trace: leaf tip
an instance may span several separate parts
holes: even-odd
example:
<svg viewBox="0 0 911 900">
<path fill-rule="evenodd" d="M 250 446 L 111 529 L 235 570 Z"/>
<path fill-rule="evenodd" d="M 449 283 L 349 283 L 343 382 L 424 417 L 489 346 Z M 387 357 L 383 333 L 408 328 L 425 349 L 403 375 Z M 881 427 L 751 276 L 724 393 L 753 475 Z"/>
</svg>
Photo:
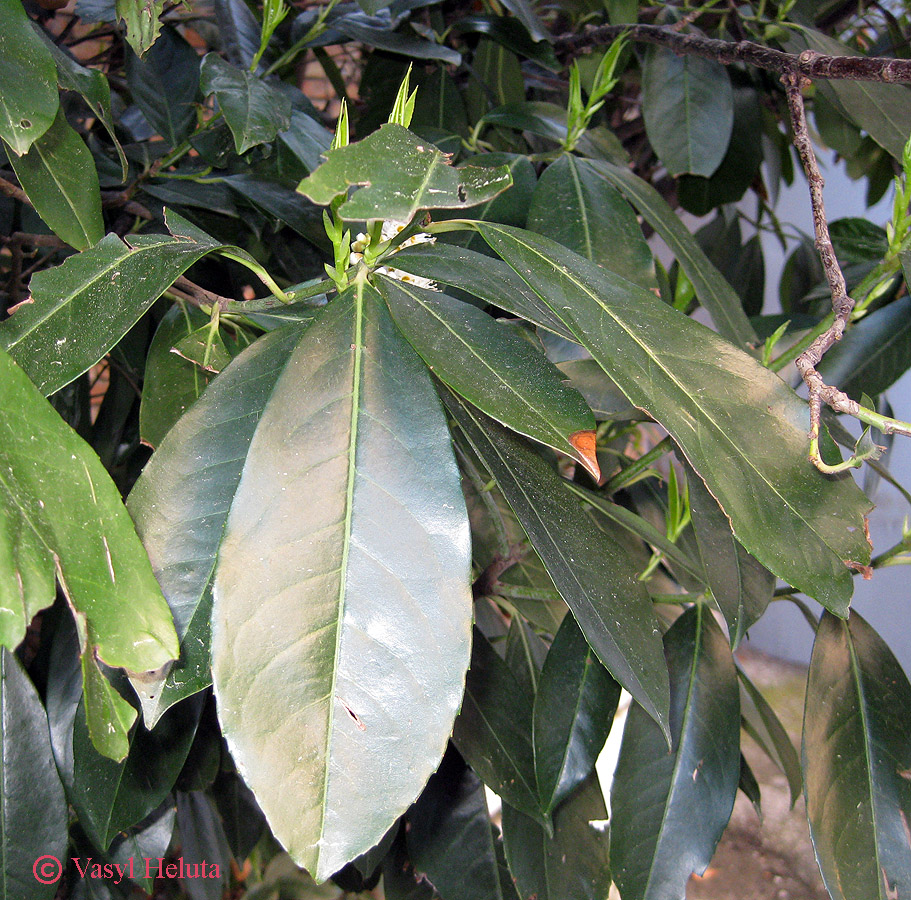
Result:
<svg viewBox="0 0 911 900">
<path fill-rule="evenodd" d="M 579 455 L 579 460 L 598 484 L 601 479 L 601 473 L 596 453 L 596 431 L 578 431 L 569 436 L 570 443 Z"/>
</svg>

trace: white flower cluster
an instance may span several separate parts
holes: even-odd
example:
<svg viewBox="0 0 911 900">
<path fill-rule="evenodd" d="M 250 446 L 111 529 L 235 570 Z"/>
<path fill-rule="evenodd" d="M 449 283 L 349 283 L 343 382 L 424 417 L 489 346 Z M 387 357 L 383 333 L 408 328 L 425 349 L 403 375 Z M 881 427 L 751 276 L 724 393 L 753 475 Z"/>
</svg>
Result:
<svg viewBox="0 0 911 900">
<path fill-rule="evenodd" d="M 438 286 L 429 279 L 399 270 L 387 265 L 376 267 L 378 273 L 397 280 L 420 287 L 432 290 L 439 290 Z M 350 260 L 353 265 L 363 259 L 363 252 L 369 242 L 368 236 L 363 233 L 358 233 L 352 242 Z M 381 238 L 384 242 L 392 239 L 397 236 L 408 224 L 392 221 L 384 221 L 382 227 Z M 423 243 L 435 243 L 435 237 L 420 231 L 399 244 L 394 253 L 403 248 Z"/>
</svg>

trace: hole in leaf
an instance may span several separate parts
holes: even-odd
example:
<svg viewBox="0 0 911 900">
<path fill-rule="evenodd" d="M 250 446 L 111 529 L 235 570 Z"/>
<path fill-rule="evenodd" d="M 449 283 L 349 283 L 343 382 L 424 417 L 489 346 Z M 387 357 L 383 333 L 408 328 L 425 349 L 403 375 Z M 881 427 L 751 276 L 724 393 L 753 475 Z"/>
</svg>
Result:
<svg viewBox="0 0 911 900">
<path fill-rule="evenodd" d="M 31 128 L 32 124 L 30 120 L 23 118 L 19 123 L 21 128 L 26 129 Z"/>
</svg>

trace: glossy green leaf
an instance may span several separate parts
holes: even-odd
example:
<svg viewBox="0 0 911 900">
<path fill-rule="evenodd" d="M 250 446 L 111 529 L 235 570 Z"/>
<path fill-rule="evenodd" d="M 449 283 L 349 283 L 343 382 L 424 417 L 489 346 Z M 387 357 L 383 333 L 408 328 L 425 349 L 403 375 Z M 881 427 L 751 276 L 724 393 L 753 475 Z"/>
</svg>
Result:
<svg viewBox="0 0 911 900">
<path fill-rule="evenodd" d="M 762 815 L 761 804 L 761 789 L 755 774 L 747 761 L 745 756 L 741 752 L 740 757 L 740 774 L 738 787 L 750 801 L 757 815 L 761 819 Z"/>
<path fill-rule="evenodd" d="M 737 84 L 733 89 L 733 127 L 729 144 L 721 162 L 711 177 L 683 174 L 678 183 L 678 198 L 682 207 L 695 215 L 704 216 L 717 206 L 739 201 L 756 178 L 763 159 L 762 146 L 762 97 L 755 87 Z"/>
<path fill-rule="evenodd" d="M 812 466 L 807 455 L 807 413 L 805 403 L 773 373 L 709 329 L 671 309 L 654 296 L 551 241 L 504 226 L 481 223 L 477 226 L 490 244 L 562 318 L 636 407 L 646 410 L 669 431 L 732 522 L 734 535 L 763 565 L 831 609 L 844 614 L 853 591 L 853 580 L 846 561 L 865 564 L 870 554 L 862 523 L 870 504 L 850 480 L 827 479 Z"/>
<path fill-rule="evenodd" d="M 669 754 L 663 737 L 655 725 L 636 705 L 629 710 L 611 794 L 612 822 L 611 862 L 614 876 L 624 900 L 681 900 L 691 873 L 703 874 L 732 812 L 739 779 L 739 699 L 735 669 L 727 641 L 706 605 L 699 605 L 685 612 L 665 635 L 665 647 L 671 679 L 671 726 L 674 750 Z"/>
<path fill-rule="evenodd" d="M 504 0 L 503 5 L 518 18 L 525 27 L 533 40 L 538 41 L 550 40 L 550 35 L 539 19 L 530 0 Z"/>
<path fill-rule="evenodd" d="M 419 209 L 463 209 L 488 200 L 510 186 L 511 179 L 507 168 L 451 167 L 437 148 L 397 124 L 386 124 L 363 140 L 329 152 L 326 162 L 300 183 L 298 190 L 317 204 L 326 205 L 339 195 L 346 194 L 350 186 L 362 186 L 339 207 L 339 214 L 346 220 L 388 219 L 407 223 Z"/>
<path fill-rule="evenodd" d="M 314 171 L 321 163 L 331 144 L 332 134 L 311 116 L 295 109 L 291 113 L 289 128 L 279 133 L 279 139 L 294 155 L 309 172 Z"/>
<path fill-rule="evenodd" d="M 387 260 L 391 267 L 466 291 L 484 302 L 526 319 L 547 330 L 571 340 L 572 334 L 547 305 L 540 300 L 511 268 L 500 260 L 463 248 L 438 243 L 418 245 L 401 250 Z"/>
<path fill-rule="evenodd" d="M 156 331 L 147 356 L 140 410 L 140 433 L 143 441 L 154 448 L 158 447 L 170 428 L 197 399 L 214 375 L 202 369 L 171 351 L 177 342 L 208 322 L 209 318 L 195 306 L 175 304 L 163 318 Z"/>
<path fill-rule="evenodd" d="M 12 567 L 2 571 L 3 642 L 12 650 L 19 643 L 34 612 L 52 602 L 55 569 L 93 654 L 109 665 L 137 672 L 157 668 L 178 654 L 171 617 L 116 488 L 95 454 L 62 420 L 5 352 L 0 351 L 0 404 L 4 411 L 0 449 L 0 524 Z"/>
<path fill-rule="evenodd" d="M 491 420 L 460 403 L 446 401 L 449 409 L 503 492 L 597 656 L 614 677 L 666 728 L 667 677 L 656 623 L 647 594 L 623 548 L 595 526 L 565 488 L 553 468 L 520 440 Z"/>
<path fill-rule="evenodd" d="M 497 836 L 491 822 L 483 783 L 451 747 L 408 815 L 407 843 L 409 855 L 417 874 L 427 879 L 444 897 L 458 897 L 462 900 L 505 900 L 515 896 L 511 883 L 502 884 L 496 856 Z"/>
<path fill-rule="evenodd" d="M 2 0 L 0 7 L 1 26 L 0 31 L 0 136 L 18 156 L 27 152 L 30 146 L 52 126 L 58 113 L 59 103 L 54 62 L 48 50 L 34 29 L 26 12 L 19 0 Z"/>
<path fill-rule="evenodd" d="M 209 53 L 203 59 L 200 71 L 200 84 L 204 95 L 214 94 L 234 137 L 236 153 L 242 154 L 254 146 L 274 139 L 278 133 L 289 128 L 292 108 L 290 101 L 284 94 L 247 70 L 233 66 L 215 53 Z"/>
<path fill-rule="evenodd" d="M 566 616 L 556 635 L 543 667 L 534 707 L 533 733 L 536 779 L 543 808 L 549 813 L 589 776 L 609 734 L 620 695 L 620 686 L 601 665 L 572 616 Z"/>
<path fill-rule="evenodd" d="M 631 405 L 628 400 L 595 360 L 588 358 L 562 361 L 556 365 L 569 382 L 571 386 L 581 394 L 598 419 L 638 419 L 641 415 L 640 411 Z"/>
<path fill-rule="evenodd" d="M 486 784 L 506 802 L 542 823 L 547 820 L 540 807 L 535 786 L 534 759 L 532 740 L 532 720 L 533 698 L 479 630 L 475 627 L 470 667 L 466 681 L 464 699 L 453 729 L 452 738 L 461 755 Z"/>
<path fill-rule="evenodd" d="M 89 737 L 82 702 L 76 714 L 72 736 L 72 748 L 74 765 L 72 787 L 68 789 L 68 799 L 78 815 L 80 824 L 94 844 L 105 851 L 119 833 L 137 824 L 159 806 L 171 790 L 185 761 L 194 737 L 202 706 L 199 697 L 176 708 L 151 731 L 147 731 L 139 722 L 131 733 L 127 757 L 120 761 L 114 761 L 99 754 Z"/>
<path fill-rule="evenodd" d="M 618 190 L 611 185 L 590 161 L 564 154 L 548 167 L 539 179 L 528 214 L 528 230 L 546 235 L 591 260 L 648 289 L 656 287 L 652 254 L 645 240 L 634 212 Z"/>
<path fill-rule="evenodd" d="M 152 127 L 170 147 L 176 147 L 190 135 L 197 123 L 196 102 L 198 98 L 200 79 L 200 64 L 198 54 L 176 30 L 166 26 L 153 46 L 143 59 L 128 51 L 125 60 L 126 79 L 132 98 Z"/>
<path fill-rule="evenodd" d="M 146 727 L 152 728 L 164 712 L 176 702 L 206 688 L 210 683 L 210 652 L 211 584 L 220 541 L 256 427 L 294 348 L 302 337 L 301 327 L 291 326 L 276 330 L 257 341 L 229 366 L 171 429 L 145 469 L 129 497 L 128 507 L 174 618 L 181 644 L 180 659 L 168 670 L 146 680 L 133 682 L 140 698 Z"/>
<path fill-rule="evenodd" d="M 57 46 L 44 32 L 39 32 L 55 63 L 57 71 L 57 80 L 61 89 L 79 92 L 93 113 L 103 125 L 115 147 L 121 164 L 121 178 L 126 181 L 128 173 L 128 164 L 122 146 L 115 133 L 111 102 L 110 84 L 102 71 L 82 66 L 62 48 Z"/>
<path fill-rule="evenodd" d="M 200 865 L 208 877 L 193 879 L 192 886 L 187 892 L 192 900 L 223 900 L 225 889 L 230 881 L 232 855 L 217 811 L 211 798 L 201 791 L 178 791 L 176 795 L 177 801 L 177 824 L 181 838 L 181 856 L 186 866 Z"/>
<path fill-rule="evenodd" d="M 706 580 L 727 624 L 731 646 L 736 647 L 749 629 L 762 615 L 772 599 L 776 581 L 774 575 L 757 562 L 734 538 L 729 521 L 701 480 L 688 468 L 687 477 L 693 526 Z"/>
<path fill-rule="evenodd" d="M 441 293 L 383 277 L 379 286 L 401 331 L 437 377 L 486 413 L 511 429 L 562 452 L 579 462 L 598 480 L 600 475 L 595 449 L 594 417 L 581 396 L 563 382 L 556 368 L 526 340 L 475 307 Z"/>
<path fill-rule="evenodd" d="M 471 524 L 473 561 L 478 570 L 490 572 L 501 569 L 503 560 L 511 562 L 502 572 L 480 588 L 483 592 L 508 599 L 528 620 L 549 633 L 555 633 L 566 612 L 566 606 L 509 505 L 475 455 L 463 440 L 457 440 L 456 449 L 463 475 L 463 490 Z"/>
<path fill-rule="evenodd" d="M 457 67 L 462 62 L 461 54 L 445 44 L 420 38 L 413 31 L 407 30 L 394 31 L 387 26 L 377 27 L 367 24 L 361 17 L 349 16 L 336 21 L 333 25 L 352 39 L 392 53 L 421 60 L 438 60 Z M 382 5 L 386 5 L 385 0 L 381 0 Z"/>
<path fill-rule="evenodd" d="M 719 166 L 727 150 L 733 127 L 733 92 L 726 68 L 717 62 L 692 55 L 679 55 L 663 47 L 649 46 L 645 52 L 642 74 L 642 97 L 643 117 L 647 135 L 660 160 L 674 176 L 686 173 L 707 177 L 711 176 Z"/>
<path fill-rule="evenodd" d="M 853 612 L 846 622 L 824 613 L 818 628 L 808 678 L 803 744 L 806 808 L 816 855 L 827 889 L 835 900 L 852 900 L 859 897 L 881 900 L 900 897 L 911 891 L 911 856 L 907 827 L 911 812 L 911 742 L 906 713 L 911 705 L 911 685 L 891 650 L 866 621 Z"/>
<path fill-rule="evenodd" d="M 491 106 L 495 107 L 514 102 L 522 102 L 525 98 L 525 84 L 518 58 L 510 51 L 492 40 L 482 38 L 478 43 L 472 61 L 472 78 L 469 82 L 466 92 L 466 100 L 474 114 L 473 118 L 480 118 Z"/>
<path fill-rule="evenodd" d="M 60 238 L 80 251 L 96 244 L 104 234 L 98 178 L 92 154 L 81 138 L 69 125 L 61 109 L 51 127 L 20 157 L 10 153 L 9 160 L 19 181 L 39 215 Z"/>
<path fill-rule="evenodd" d="M 125 833 L 116 837 L 109 848 L 107 855 L 112 862 L 121 864 L 125 872 L 131 872 L 133 881 L 149 894 L 154 890 L 154 875 L 156 870 L 153 866 L 147 878 L 145 860 L 150 857 L 153 861 L 165 856 L 171 841 L 175 823 L 175 806 L 166 799 L 160 807 L 138 825 Z M 132 871 L 128 868 L 133 860 Z"/>
<path fill-rule="evenodd" d="M 545 41 L 534 41 L 528 31 L 517 19 L 489 14 L 476 14 L 459 18 L 454 24 L 454 28 L 462 32 L 477 33 L 485 35 L 521 57 L 533 60 L 544 68 L 554 72 L 560 71 L 561 67 L 550 44 Z"/>
<path fill-rule="evenodd" d="M 0 652 L 0 770 L 2 776 L 2 801 L 0 805 L 0 850 L 3 860 L 0 893 L 1 900 L 49 900 L 55 896 L 58 884 L 47 881 L 59 872 L 53 868 L 56 860 L 64 857 L 67 844 L 67 805 L 52 755 L 45 710 L 36 691 L 13 653 L 4 648 Z"/>
<path fill-rule="evenodd" d="M 507 664 L 523 685 L 534 695 L 537 691 L 541 672 L 548 650 L 548 645 L 534 630 L 522 615 L 513 615 L 509 624 L 509 631 L 507 632 L 504 658 Z"/>
<path fill-rule="evenodd" d="M 835 385 L 859 402 L 863 393 L 876 397 L 898 380 L 911 364 L 911 297 L 906 296 L 871 313 L 849 328 L 840 342 L 829 351 L 819 365 L 819 370 L 828 383 Z"/>
<path fill-rule="evenodd" d="M 759 341 L 744 312 L 738 295 L 704 253 L 693 236 L 656 189 L 626 168 L 596 161 L 594 167 L 621 191 L 665 242 L 674 254 L 683 270 L 694 286 L 700 303 L 707 309 L 720 333 L 740 347 Z"/>
<path fill-rule="evenodd" d="M 536 822 L 506 804 L 503 809 L 503 833 L 507 859 L 520 894 L 524 898 L 536 897 L 540 900 L 605 900 L 610 887 L 608 816 L 602 791 L 596 774 L 592 773 L 576 791 L 555 810 L 552 837 Z"/>
<path fill-rule="evenodd" d="M 766 699 L 742 669 L 738 668 L 737 674 L 742 687 L 741 700 L 741 710 L 744 730 L 754 739 L 786 777 L 790 791 L 792 808 L 801 793 L 803 783 L 800 760 L 797 752 L 783 725 Z"/>
<path fill-rule="evenodd" d="M 133 235 L 129 244 L 110 233 L 91 249 L 70 257 L 59 266 L 36 273 L 30 282 L 31 297 L 19 305 L 11 317 L 0 324 L 0 342 L 46 395 L 55 392 L 100 360 L 123 336 L 172 282 L 203 256 L 223 246 L 199 231 L 199 238 L 182 236 L 189 224 L 171 212 L 167 219 L 176 233 L 174 237 L 155 235 Z"/>
<path fill-rule="evenodd" d="M 141 57 L 151 48 L 158 38 L 161 27 L 160 18 L 164 5 L 164 0 L 116 0 L 115 6 L 117 21 L 125 24 L 127 41 L 137 55 Z"/>
<path fill-rule="evenodd" d="M 81 659 L 85 713 L 85 721 L 92 744 L 98 753 L 111 760 L 121 761 L 129 752 L 129 731 L 136 718 L 136 711 L 117 691 L 101 670 L 90 651 L 83 649 Z M 85 639 L 80 635 L 80 643 L 84 645 Z"/>
<path fill-rule="evenodd" d="M 212 665 L 221 723 L 234 758 L 278 837 L 296 860 L 320 881 L 375 844 L 413 800 L 438 764 L 460 702 L 468 654 L 471 615 L 469 530 L 446 422 L 424 365 L 397 331 L 380 296 L 361 281 L 326 308 L 297 345 L 256 428 L 220 546 L 214 586 Z M 416 709 L 421 711 L 421 730 L 410 727 Z M 294 546 L 294 566 L 287 566 L 289 546 Z"/>
<path fill-rule="evenodd" d="M 234 65 L 248 69 L 259 47 L 261 35 L 261 25 L 243 0 L 214 0 L 213 5 L 218 26 L 221 45 L 229 61 Z"/>
<path fill-rule="evenodd" d="M 901 162 L 904 146 L 908 139 L 908 123 L 911 119 L 911 93 L 905 85 L 848 79 L 820 79 L 818 83 L 820 91 L 843 113 L 897 160 Z M 800 28 L 799 32 L 791 32 L 786 46 L 789 51 L 798 53 L 806 48 L 826 55 L 843 56 L 858 55 L 843 43 L 811 28 Z"/>
</svg>

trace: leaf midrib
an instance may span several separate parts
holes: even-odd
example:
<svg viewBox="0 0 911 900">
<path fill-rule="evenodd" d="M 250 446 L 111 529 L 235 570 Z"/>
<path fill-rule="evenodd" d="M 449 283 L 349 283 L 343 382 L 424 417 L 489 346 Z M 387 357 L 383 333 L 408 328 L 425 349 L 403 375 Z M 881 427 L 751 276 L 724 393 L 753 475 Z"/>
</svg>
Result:
<svg viewBox="0 0 911 900">
<path fill-rule="evenodd" d="M 364 281 L 358 281 L 354 293 L 354 334 L 353 345 L 352 398 L 348 446 L 348 465 L 342 550 L 337 604 L 338 608 L 336 636 L 329 696 L 329 708 L 326 740 L 325 767 L 323 784 L 319 833 L 322 839 L 324 833 L 329 787 L 331 750 L 335 719 L 334 703 L 338 678 L 344 614 L 347 589 L 347 572 L 351 541 L 354 489 L 357 472 L 356 467 L 357 436 L 360 411 L 361 373 L 363 353 L 363 341 Z"/>
</svg>

